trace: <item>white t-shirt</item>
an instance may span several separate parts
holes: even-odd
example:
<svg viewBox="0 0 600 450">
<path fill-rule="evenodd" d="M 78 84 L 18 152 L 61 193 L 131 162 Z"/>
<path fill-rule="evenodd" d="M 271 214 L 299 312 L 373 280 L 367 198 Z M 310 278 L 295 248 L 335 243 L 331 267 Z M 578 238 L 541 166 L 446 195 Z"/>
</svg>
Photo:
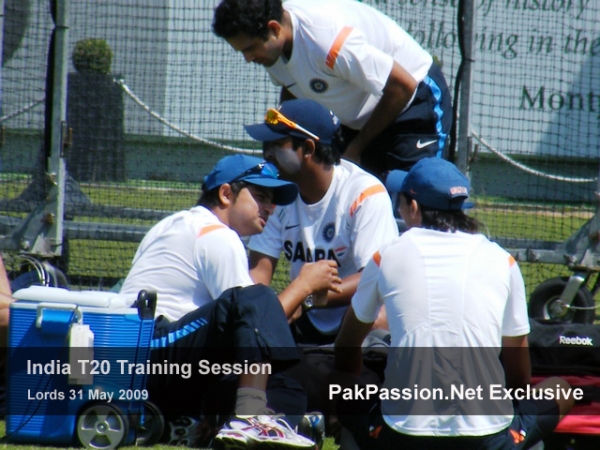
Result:
<svg viewBox="0 0 600 450">
<path fill-rule="evenodd" d="M 254 284 L 249 275 L 248 261 L 244 246 L 237 233 L 223 223 L 206 207 L 197 206 L 187 211 L 182 211 L 165 218 L 153 227 L 143 239 L 134 257 L 132 267 L 121 289 L 121 293 L 134 296 L 142 289 L 158 292 L 156 315 L 163 315 L 170 320 L 177 320 L 189 312 L 217 298 L 228 288 L 248 286 Z"/>
<path fill-rule="evenodd" d="M 285 86 L 295 97 L 315 100 L 334 112 L 345 126 L 355 129 L 361 129 L 381 97 L 394 61 L 404 68 L 418 83 L 424 80 L 433 61 L 431 56 L 407 33 L 391 19 L 374 8 L 353 0 L 289 0 L 284 3 L 284 9 L 290 13 L 293 29 L 293 50 L 289 61 L 282 56 L 273 66 L 266 69 L 274 85 Z"/>
<path fill-rule="evenodd" d="M 388 361 L 384 387 L 447 386 L 448 380 L 455 376 L 453 384 L 468 379 L 488 389 L 487 381 L 499 378 L 504 382 L 504 372 L 497 356 L 502 346 L 502 336 L 519 336 L 528 334 L 530 330 L 527 313 L 524 285 L 520 270 L 510 254 L 480 234 L 448 233 L 420 228 L 412 228 L 375 254 L 364 270 L 356 293 L 352 300 L 352 305 L 358 319 L 366 323 L 374 321 L 381 305 L 385 304 L 392 340 L 390 348 L 399 348 Z M 450 415 L 440 413 L 440 408 L 448 405 L 431 403 L 430 414 L 404 414 L 406 405 L 399 401 L 382 401 L 382 413 L 389 427 L 405 434 L 450 436 L 455 435 L 489 435 L 505 429 L 513 419 L 510 399 L 479 404 L 502 410 L 501 414 L 461 414 L 461 409 Z M 456 355 L 473 356 L 482 348 L 481 354 L 489 350 L 486 364 L 465 366 L 454 361 L 426 361 L 423 355 L 434 355 L 433 351 L 413 349 L 440 349 L 436 356 L 453 353 L 443 349 L 475 349 L 472 353 L 468 350 Z"/>
<path fill-rule="evenodd" d="M 303 202 L 300 196 L 291 204 L 286 206 L 277 206 L 262 234 L 252 236 L 248 244 L 249 249 L 278 259 L 282 252 L 291 265 L 291 280 L 295 279 L 304 263 L 327 259 L 337 261 L 341 278 L 355 274 L 366 265 L 373 253 L 383 244 L 390 241 L 398 235 L 397 225 L 394 219 L 389 195 L 380 181 L 354 164 L 343 160 L 340 165 L 334 166 L 332 182 L 324 197 L 317 203 L 308 205 Z M 314 326 L 324 334 L 335 334 L 338 330 L 347 307 L 313 309 L 307 313 Z"/>
</svg>

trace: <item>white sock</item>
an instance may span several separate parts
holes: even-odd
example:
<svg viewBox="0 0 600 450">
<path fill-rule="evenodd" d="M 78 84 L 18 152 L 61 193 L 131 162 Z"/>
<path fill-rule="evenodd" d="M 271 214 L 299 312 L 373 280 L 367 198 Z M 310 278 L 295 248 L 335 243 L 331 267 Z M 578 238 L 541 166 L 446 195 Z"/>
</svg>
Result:
<svg viewBox="0 0 600 450">
<path fill-rule="evenodd" d="M 260 389 L 245 387 L 237 389 L 236 396 L 235 414 L 239 417 L 250 416 L 264 413 L 267 409 L 267 400 L 266 393 Z"/>
</svg>

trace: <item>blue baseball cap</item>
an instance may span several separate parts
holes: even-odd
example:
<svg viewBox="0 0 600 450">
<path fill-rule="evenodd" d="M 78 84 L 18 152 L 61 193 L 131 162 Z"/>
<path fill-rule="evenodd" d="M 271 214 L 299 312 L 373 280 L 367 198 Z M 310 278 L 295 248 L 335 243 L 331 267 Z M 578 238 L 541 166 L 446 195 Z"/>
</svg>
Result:
<svg viewBox="0 0 600 450">
<path fill-rule="evenodd" d="M 470 184 L 468 178 L 453 164 L 443 159 L 434 157 L 421 159 L 408 172 L 397 170 L 391 171 L 386 178 L 386 187 L 390 193 L 405 193 L 423 206 L 439 210 L 456 210 L 472 208 L 474 203 L 466 201 L 470 190 Z"/>
<path fill-rule="evenodd" d="M 264 123 L 244 126 L 247 132 L 253 139 L 265 142 L 277 140 L 292 136 L 306 139 L 310 138 L 321 143 L 330 144 L 336 131 L 340 126 L 340 121 L 331 111 L 313 100 L 303 99 L 296 99 L 283 102 L 278 110 L 271 109 L 267 112 Z"/>
<path fill-rule="evenodd" d="M 277 205 L 287 205 L 293 202 L 296 198 L 298 194 L 298 187 L 293 183 L 278 179 L 278 172 L 275 166 L 258 158 L 241 154 L 235 154 L 221 159 L 204 179 L 204 185 L 203 189 L 207 191 L 217 188 L 226 183 L 230 184 L 237 181 L 243 181 L 247 183 L 272 189 L 273 191 L 273 203 Z"/>
</svg>

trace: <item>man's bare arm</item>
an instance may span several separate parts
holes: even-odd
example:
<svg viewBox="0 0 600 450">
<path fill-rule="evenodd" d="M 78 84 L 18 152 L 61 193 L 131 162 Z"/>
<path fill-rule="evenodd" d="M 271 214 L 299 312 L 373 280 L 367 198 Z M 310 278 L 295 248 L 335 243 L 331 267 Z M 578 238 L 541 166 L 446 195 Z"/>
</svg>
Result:
<svg viewBox="0 0 600 450">
<path fill-rule="evenodd" d="M 526 335 L 513 337 L 502 337 L 502 360 L 504 368 L 507 388 L 525 388 L 531 381 L 531 364 L 529 354 L 528 340 Z"/>
<path fill-rule="evenodd" d="M 267 287 L 271 283 L 278 261 L 278 259 L 269 256 L 255 251 L 249 251 L 249 263 L 250 275 L 254 282 L 266 285 Z"/>
<path fill-rule="evenodd" d="M 299 274 L 278 296 L 287 318 L 290 319 L 301 305 L 308 295 L 312 294 L 316 294 L 323 291 L 331 291 L 337 293 L 341 293 L 341 280 L 338 275 L 337 263 L 334 261 L 322 260 L 317 262 L 304 264 Z M 275 258 L 256 252 L 250 251 L 250 274 L 255 283 L 261 283 L 267 285 L 271 283 L 277 262 Z"/>
<path fill-rule="evenodd" d="M 392 123 L 400 113 L 406 106 L 411 99 L 417 87 L 417 82 L 405 69 L 395 61 L 383 91 L 383 95 L 373 111 L 370 117 L 358 134 L 349 144 L 342 157 L 360 163 L 360 155 L 373 139 Z"/>
<path fill-rule="evenodd" d="M 335 342 L 335 355 L 334 366 L 336 370 L 350 373 L 356 376 L 360 375 L 362 368 L 363 355 L 362 354 L 362 343 L 372 327 L 373 323 L 365 323 L 358 320 L 351 305 L 345 315 L 339 332 Z"/>
</svg>

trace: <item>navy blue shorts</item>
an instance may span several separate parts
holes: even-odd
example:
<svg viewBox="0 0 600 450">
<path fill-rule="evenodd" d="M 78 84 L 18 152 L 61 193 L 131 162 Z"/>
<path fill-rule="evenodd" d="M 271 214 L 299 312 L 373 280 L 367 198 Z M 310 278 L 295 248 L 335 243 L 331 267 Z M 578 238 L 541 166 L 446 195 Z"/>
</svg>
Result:
<svg viewBox="0 0 600 450">
<path fill-rule="evenodd" d="M 232 379 L 233 363 L 242 371 L 255 363 L 268 362 L 272 374 L 276 375 L 300 361 L 300 353 L 295 344 L 282 307 L 274 291 L 263 285 L 254 285 L 249 287 L 228 289 L 220 298 L 189 313 L 177 321 L 171 322 L 163 317 L 157 319 L 151 345 L 151 363 L 175 369 L 190 368 L 189 372 L 154 374 L 149 376 L 148 384 L 151 400 L 158 404 L 164 414 L 197 416 L 201 411 L 206 414 L 224 413 L 213 409 L 229 409 L 235 399 L 236 379 Z M 278 408 L 267 394 L 271 406 L 279 412 L 297 414 L 296 409 L 301 410 L 306 401 L 299 384 L 291 380 L 292 397 L 300 399 L 298 405 L 291 405 L 291 411 Z M 274 390 L 285 391 L 286 385 L 279 376 L 273 376 L 268 380 L 278 386 Z M 223 369 L 219 374 L 213 368 L 215 364 Z"/>
<path fill-rule="evenodd" d="M 399 169 L 408 171 L 418 160 L 428 157 L 447 157 L 450 135 L 453 119 L 451 97 L 447 84 L 439 66 L 433 63 L 425 80 L 419 84 L 411 106 L 397 117 L 393 123 L 371 142 L 361 155 L 361 166 L 378 177 L 390 170 Z M 345 142 L 349 143 L 359 131 L 342 127 Z"/>
<path fill-rule="evenodd" d="M 326 345 L 333 344 L 337 335 L 337 333 L 329 335 L 322 334 L 312 323 L 306 312 L 303 312 L 300 318 L 294 321 L 290 326 L 293 335 L 296 343 L 300 345 Z"/>
</svg>

